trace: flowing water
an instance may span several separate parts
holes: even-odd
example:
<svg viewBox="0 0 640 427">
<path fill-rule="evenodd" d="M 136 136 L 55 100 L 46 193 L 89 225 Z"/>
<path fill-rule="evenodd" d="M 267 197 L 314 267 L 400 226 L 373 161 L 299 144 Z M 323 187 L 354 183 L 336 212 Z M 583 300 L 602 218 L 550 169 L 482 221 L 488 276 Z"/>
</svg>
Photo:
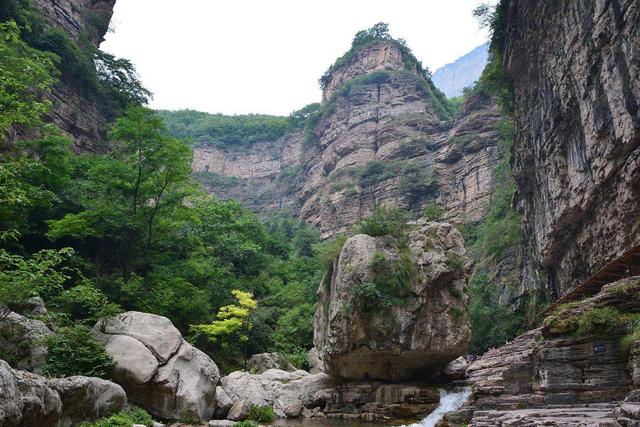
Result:
<svg viewBox="0 0 640 427">
<path fill-rule="evenodd" d="M 425 419 L 419 422 L 405 427 L 434 427 L 443 418 L 446 413 L 460 409 L 468 400 L 468 399 L 471 394 L 471 387 L 464 387 L 451 390 L 452 391 L 440 390 L 440 402 L 438 407 Z"/>
<path fill-rule="evenodd" d="M 437 408 L 428 417 L 421 421 L 411 425 L 399 426 L 402 427 L 434 427 L 443 418 L 446 413 L 460 409 L 468 400 L 471 393 L 470 387 L 456 388 L 452 390 L 440 390 L 440 402 Z M 382 426 L 382 423 L 375 423 L 360 421 L 349 421 L 326 419 L 307 419 L 287 420 L 276 420 L 273 426 L 292 427 L 317 427 L 324 426 L 349 427 Z"/>
</svg>

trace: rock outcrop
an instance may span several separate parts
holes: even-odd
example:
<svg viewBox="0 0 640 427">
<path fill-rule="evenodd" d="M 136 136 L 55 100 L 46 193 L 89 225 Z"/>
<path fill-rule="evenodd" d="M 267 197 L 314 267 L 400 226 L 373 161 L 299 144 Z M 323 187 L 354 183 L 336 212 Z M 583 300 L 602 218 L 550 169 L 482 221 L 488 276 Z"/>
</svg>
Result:
<svg viewBox="0 0 640 427">
<path fill-rule="evenodd" d="M 318 290 L 319 299 L 314 320 L 314 344 L 324 363 L 326 373 L 349 380 L 380 380 L 395 381 L 413 378 L 420 374 L 434 373 L 436 367 L 442 366 L 466 352 L 470 337 L 470 328 L 467 307 L 468 300 L 465 270 L 466 254 L 461 234 L 452 225 L 445 223 L 430 223 L 419 219 L 407 236 L 406 248 L 389 237 L 373 237 L 361 234 L 348 239 Z"/>
<path fill-rule="evenodd" d="M 255 354 L 251 356 L 247 363 L 247 368 L 251 373 L 260 374 L 270 369 L 276 369 L 288 371 L 295 371 L 296 369 L 282 354 L 275 352 L 271 353 L 265 353 Z"/>
<path fill-rule="evenodd" d="M 4 427 L 30 426 L 49 427 L 63 427 L 77 425 L 84 421 L 91 421 L 101 417 L 110 415 L 123 409 L 127 401 L 124 390 L 118 385 L 102 379 L 79 376 L 49 379 L 30 373 L 13 369 L 4 361 L 0 360 L 0 424 Z"/>
<path fill-rule="evenodd" d="M 513 82 L 515 101 L 516 139 L 514 153 L 514 172 L 518 188 L 518 204 L 523 216 L 527 257 L 523 269 L 524 273 L 538 269 L 547 273 L 549 287 L 555 296 L 562 295 L 610 261 L 640 242 L 640 206 L 640 79 L 640 3 L 631 0 L 593 1 L 570 0 L 558 2 L 532 2 L 506 1 L 502 32 L 504 65 Z"/>
<path fill-rule="evenodd" d="M 272 408 L 276 416 L 281 418 L 290 417 L 297 417 L 301 414 L 303 407 L 310 407 L 317 406 L 315 395 L 318 391 L 331 387 L 334 383 L 326 374 L 313 375 L 301 370 L 290 372 L 277 369 L 270 369 L 260 374 L 255 374 L 239 371 L 234 372 L 221 379 L 221 387 L 233 403 L 228 415 L 229 419 L 237 421 L 245 419 L 249 414 L 251 406 L 263 407 L 267 406 Z"/>
<path fill-rule="evenodd" d="M 104 321 L 97 322 L 93 332 L 104 345 L 106 350 L 115 359 L 114 380 L 124 388 L 130 401 L 145 408 L 153 415 L 163 419 L 179 419 L 183 417 L 195 417 L 204 421 L 211 420 L 216 410 L 216 388 L 219 378 L 219 371 L 216 365 L 208 356 L 185 341 L 179 332 L 167 318 L 151 314 L 132 311 Z"/>
<path fill-rule="evenodd" d="M 2 317 L 0 324 L 0 353 L 14 368 L 22 370 L 34 371 L 41 366 L 44 362 L 47 350 L 42 340 L 53 333 L 42 321 L 25 316 L 12 311 L 5 307 L 0 307 L 0 317 Z M 33 309 L 37 312 L 44 310 L 44 306 L 36 305 Z M 28 309 L 33 307 L 25 307 L 26 311 L 34 312 Z"/>
<path fill-rule="evenodd" d="M 457 119 L 450 119 L 433 84 L 424 77 L 404 69 L 403 56 L 394 42 L 379 42 L 356 52 L 350 62 L 334 70 L 324 92 L 321 111 L 307 131 L 296 130 L 277 141 L 258 142 L 249 147 L 195 147 L 193 169 L 222 179 L 202 179 L 208 191 L 222 198 L 236 198 L 256 211 L 265 212 L 275 208 L 286 208 L 301 219 L 319 226 L 325 238 L 344 232 L 363 217 L 369 215 L 376 204 L 384 204 L 415 212 L 417 217 L 428 204 L 436 203 L 445 209 L 444 219 L 451 222 L 479 221 L 485 216 L 494 185 L 493 171 L 499 159 L 497 123 L 500 119 L 498 109 L 489 97 L 470 96 Z"/>
<path fill-rule="evenodd" d="M 463 410 L 468 416 L 464 422 L 469 422 L 472 416 L 472 425 L 502 425 L 519 426 L 550 425 L 584 425 L 568 423 L 570 419 L 584 418 L 585 425 L 599 425 L 593 419 L 610 419 L 610 425 L 638 425 L 623 423 L 622 417 L 640 422 L 640 418 L 632 414 L 640 386 L 636 372 L 638 363 L 637 336 L 628 348 L 622 344 L 628 333 L 629 315 L 640 312 L 640 301 L 635 297 L 640 290 L 640 276 L 606 285 L 599 294 L 563 308 L 546 318 L 543 327 L 529 331 L 500 348 L 492 349 L 468 367 L 468 378 L 473 388 L 470 409 Z M 626 399 L 630 406 L 624 410 L 612 404 Z M 614 418 L 621 424 L 611 423 Z"/>
<path fill-rule="evenodd" d="M 227 418 L 236 421 L 246 419 L 251 411 L 252 406 L 272 408 L 276 416 L 282 418 L 335 418 L 370 421 L 403 418 L 413 419 L 424 416 L 433 410 L 439 401 L 439 394 L 437 389 L 426 384 L 414 383 L 397 383 L 393 384 L 376 381 L 358 382 L 339 382 L 325 374 L 310 374 L 304 371 L 288 372 L 276 369 L 272 369 L 260 374 L 253 374 L 239 371 L 222 378 L 220 384 L 233 403 Z"/>
<path fill-rule="evenodd" d="M 74 141 L 74 149 L 79 152 L 105 152 L 107 139 L 106 132 L 109 123 L 113 118 L 107 106 L 96 96 L 88 96 L 87 91 L 71 77 L 63 74 L 54 88 L 51 97 L 53 108 L 46 116 L 46 120 L 55 124 L 65 133 L 72 137 Z M 107 31 L 116 0 L 32 0 L 33 6 L 42 12 L 45 23 L 64 32 L 73 40 L 77 41 L 85 36 L 94 46 L 98 47 Z"/>
</svg>

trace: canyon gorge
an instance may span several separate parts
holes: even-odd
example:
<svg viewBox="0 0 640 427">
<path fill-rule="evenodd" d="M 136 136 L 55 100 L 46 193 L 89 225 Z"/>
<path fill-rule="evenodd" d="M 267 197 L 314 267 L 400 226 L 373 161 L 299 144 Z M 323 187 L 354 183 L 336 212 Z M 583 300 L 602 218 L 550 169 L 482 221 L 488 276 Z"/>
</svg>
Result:
<svg viewBox="0 0 640 427">
<path fill-rule="evenodd" d="M 435 412 L 438 419 L 413 426 L 639 426 L 640 418 L 640 3 L 636 0 L 502 1 L 484 13 L 492 32 L 485 69 L 457 103 L 446 97 L 403 40 L 392 39 L 383 23 L 357 34 L 351 47 L 321 77 L 322 98 L 288 117 L 248 117 L 278 124 L 274 133 L 246 131 L 240 143 L 206 122 L 212 116 L 198 112 L 127 110 L 119 97 L 103 102 L 103 83 L 89 87 L 65 68 L 51 91 L 41 95 L 52 103 L 43 118 L 71 139 L 71 150 L 81 159 L 105 158 L 115 163 L 78 163 L 73 169 L 79 184 L 55 196 L 72 207 L 50 215 L 27 214 L 38 230 L 2 235 L 0 279 L 8 281 L 23 267 L 29 284 L 63 266 L 50 287 L 33 288 L 19 301 L 0 302 L 0 426 L 71 426 L 144 408 L 146 425 L 257 426 L 278 419 L 327 425 L 334 423 L 411 424 Z M 66 40 L 98 48 L 108 28 L 116 0 L 36 0 L 31 3 L 47 27 L 66 34 Z M 82 322 L 86 340 L 104 352 L 110 374 L 51 375 L 52 342 L 71 326 L 71 319 Z M 83 212 L 88 200 L 119 191 L 134 198 L 132 217 L 146 211 L 137 230 L 131 218 L 115 228 L 110 202 Z M 68 259 L 39 269 L 17 259 L 32 250 L 34 260 L 48 259 L 34 249 L 61 250 L 68 245 L 76 249 Z M 47 132 L 14 125 L 4 135 L 5 152 Z M 446 415 L 436 409 L 448 392 L 463 396 Z M 148 183 L 136 186 L 115 178 L 141 176 L 159 162 Z M 135 128 L 156 145 L 125 147 Z M 183 162 L 174 169 L 161 165 L 164 146 L 177 147 L 166 156 Z M 189 147 L 177 140 L 199 125 L 206 138 L 192 138 Z M 118 156 L 133 162 L 132 175 L 118 175 Z M 157 221 L 166 200 L 175 216 Z M 189 183 L 170 193 L 174 175 Z M 160 190 L 145 199 L 137 193 L 148 188 Z M 87 355 L 77 352 L 79 366 Z"/>
</svg>

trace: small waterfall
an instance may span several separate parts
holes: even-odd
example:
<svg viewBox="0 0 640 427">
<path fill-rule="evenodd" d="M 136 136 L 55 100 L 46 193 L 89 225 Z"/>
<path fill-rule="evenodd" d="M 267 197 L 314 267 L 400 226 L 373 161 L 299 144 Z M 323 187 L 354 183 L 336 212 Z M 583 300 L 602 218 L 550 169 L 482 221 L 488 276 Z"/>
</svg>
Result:
<svg viewBox="0 0 640 427">
<path fill-rule="evenodd" d="M 463 388 L 456 388 L 450 391 L 440 389 L 440 402 L 438 407 L 426 418 L 418 423 L 405 427 L 435 427 L 438 422 L 441 421 L 446 413 L 460 409 L 468 400 L 471 394 L 471 387 L 465 387 Z"/>
</svg>

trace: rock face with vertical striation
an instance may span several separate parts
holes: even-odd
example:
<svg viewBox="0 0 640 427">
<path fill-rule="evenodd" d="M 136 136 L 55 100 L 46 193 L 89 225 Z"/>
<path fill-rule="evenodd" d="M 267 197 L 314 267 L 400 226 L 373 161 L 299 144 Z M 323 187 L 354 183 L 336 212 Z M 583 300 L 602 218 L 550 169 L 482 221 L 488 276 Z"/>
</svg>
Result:
<svg viewBox="0 0 640 427">
<path fill-rule="evenodd" d="M 466 255 L 462 237 L 454 227 L 446 223 L 429 223 L 420 219 L 409 234 L 406 248 L 400 247 L 387 237 L 376 237 L 360 234 L 347 240 L 332 268 L 326 275 L 318 291 L 319 298 L 314 321 L 314 344 L 323 361 L 326 373 L 348 380 L 371 380 L 400 381 L 427 375 L 466 352 L 470 337 L 470 328 L 467 307 L 468 300 L 465 270 Z M 393 283 L 394 279 L 402 274 L 406 283 Z M 390 274 L 392 278 L 380 280 L 380 274 Z"/>
<path fill-rule="evenodd" d="M 55 124 L 65 133 L 72 137 L 74 141 L 74 150 L 78 152 L 102 152 L 106 150 L 107 138 L 106 133 L 109 123 L 113 118 L 107 106 L 96 96 L 88 96 L 87 91 L 71 76 L 67 76 L 63 74 L 60 80 L 55 86 L 50 97 L 53 104 L 52 110 L 46 115 L 45 119 Z M 96 47 L 98 47 L 107 31 L 116 0 L 32 0 L 33 6 L 41 11 L 46 24 L 60 30 L 65 33 L 73 40 L 77 41 L 82 38 L 86 39 Z"/>
<path fill-rule="evenodd" d="M 514 170 L 518 188 L 518 205 L 523 214 L 528 257 L 524 272 L 539 268 L 547 272 L 550 287 L 556 295 L 562 295 L 610 261 L 640 242 L 640 109 L 640 4 L 633 0 L 589 1 L 572 0 L 556 2 L 506 2 L 504 36 L 504 64 L 513 81 L 515 100 L 516 137 Z"/>
<path fill-rule="evenodd" d="M 210 172 L 227 178 L 224 182 L 207 185 L 209 191 L 224 198 L 236 198 L 257 211 L 264 212 L 285 206 L 301 219 L 319 226 L 325 238 L 346 231 L 350 226 L 371 213 L 375 205 L 383 204 L 420 213 L 425 206 L 435 202 L 445 209 L 445 220 L 455 222 L 480 220 L 485 214 L 494 186 L 493 170 L 499 158 L 497 125 L 500 118 L 497 108 L 490 98 L 479 96 L 470 96 L 457 118 L 451 117 L 439 93 L 429 79 L 405 67 L 401 50 L 394 41 L 382 41 L 357 50 L 350 60 L 332 71 L 324 92 L 321 110 L 313 125 L 304 132 L 297 130 L 277 141 L 256 143 L 250 147 L 195 147 L 193 170 Z"/>
</svg>

